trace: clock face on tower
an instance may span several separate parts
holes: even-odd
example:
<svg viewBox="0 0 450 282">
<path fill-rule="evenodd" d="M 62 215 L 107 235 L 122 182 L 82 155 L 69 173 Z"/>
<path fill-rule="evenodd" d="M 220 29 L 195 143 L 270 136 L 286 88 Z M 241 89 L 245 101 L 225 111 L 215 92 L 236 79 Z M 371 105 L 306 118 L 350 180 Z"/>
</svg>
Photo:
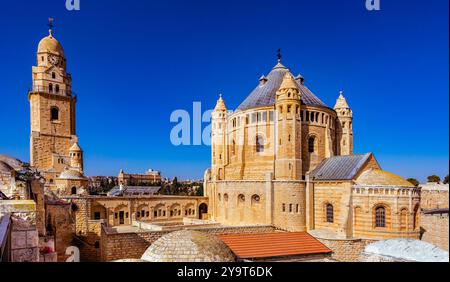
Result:
<svg viewBox="0 0 450 282">
<path fill-rule="evenodd" d="M 59 57 L 54 55 L 49 55 L 49 62 L 53 65 L 57 65 L 59 62 Z"/>
</svg>

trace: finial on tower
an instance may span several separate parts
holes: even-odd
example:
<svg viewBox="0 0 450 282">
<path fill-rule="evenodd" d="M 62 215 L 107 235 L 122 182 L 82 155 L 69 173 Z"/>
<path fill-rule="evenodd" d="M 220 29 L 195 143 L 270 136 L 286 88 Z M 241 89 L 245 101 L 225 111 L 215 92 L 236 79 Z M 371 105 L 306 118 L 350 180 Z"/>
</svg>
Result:
<svg viewBox="0 0 450 282">
<path fill-rule="evenodd" d="M 50 17 L 48 20 L 49 21 L 48 25 L 49 29 L 49 33 L 52 37 L 52 30 L 54 26 L 53 23 L 54 19 Z"/>
<path fill-rule="evenodd" d="M 281 49 L 278 49 L 277 52 L 278 63 L 282 62 L 281 61 L 282 56 L 281 55 Z"/>
</svg>

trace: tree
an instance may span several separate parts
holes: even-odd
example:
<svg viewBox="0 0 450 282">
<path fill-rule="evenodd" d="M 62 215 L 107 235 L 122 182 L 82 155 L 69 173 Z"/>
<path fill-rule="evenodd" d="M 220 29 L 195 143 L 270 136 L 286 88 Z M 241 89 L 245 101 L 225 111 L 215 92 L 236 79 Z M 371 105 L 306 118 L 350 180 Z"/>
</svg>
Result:
<svg viewBox="0 0 450 282">
<path fill-rule="evenodd" d="M 419 183 L 420 184 L 418 180 L 414 178 L 409 178 L 406 180 L 412 184 L 417 187 L 418 185 L 419 187 Z"/>
<path fill-rule="evenodd" d="M 435 175 L 428 176 L 428 182 L 440 183 L 440 177 L 436 175 Z"/>
<path fill-rule="evenodd" d="M 449 182 L 449 175 L 446 175 L 443 181 L 443 184 L 448 184 Z"/>
</svg>

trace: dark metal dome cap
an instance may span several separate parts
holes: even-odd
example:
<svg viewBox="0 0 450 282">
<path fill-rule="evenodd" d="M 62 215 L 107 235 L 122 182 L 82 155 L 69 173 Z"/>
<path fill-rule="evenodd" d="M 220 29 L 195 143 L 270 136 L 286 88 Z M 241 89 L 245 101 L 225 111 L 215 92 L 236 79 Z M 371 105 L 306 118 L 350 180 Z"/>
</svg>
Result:
<svg viewBox="0 0 450 282">
<path fill-rule="evenodd" d="M 284 75 L 290 70 L 284 66 L 279 62 L 271 71 L 267 76 L 267 81 L 263 84 L 261 84 L 255 88 L 249 96 L 238 106 L 237 111 L 243 111 L 248 109 L 267 106 L 271 106 L 275 104 L 276 93 L 280 86 L 282 82 Z M 300 91 L 302 103 L 310 106 L 329 107 L 324 103 L 304 85 L 301 79 L 296 79 L 296 83 L 297 83 Z"/>
</svg>

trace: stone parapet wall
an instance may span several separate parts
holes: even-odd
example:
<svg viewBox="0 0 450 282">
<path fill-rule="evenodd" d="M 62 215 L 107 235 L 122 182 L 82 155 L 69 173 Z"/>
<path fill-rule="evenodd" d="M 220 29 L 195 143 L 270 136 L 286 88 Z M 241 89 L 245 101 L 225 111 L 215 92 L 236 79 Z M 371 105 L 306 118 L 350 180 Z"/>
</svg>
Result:
<svg viewBox="0 0 450 282">
<path fill-rule="evenodd" d="M 12 222 L 12 226 L 10 238 L 11 242 L 10 246 L 11 250 L 11 262 L 39 262 L 39 237 L 36 225 L 36 205 L 34 201 L 30 200 L 7 200 L 5 201 L 0 201 L 0 216 L 10 214 Z"/>
<path fill-rule="evenodd" d="M 447 184 L 428 183 L 423 185 L 422 184 L 421 195 L 421 208 L 425 210 L 436 209 L 449 208 L 449 185 Z"/>
<path fill-rule="evenodd" d="M 425 241 L 434 245 L 444 250 L 449 251 L 449 219 L 448 214 L 421 214 L 421 227 L 422 235 L 421 240 Z"/>
<path fill-rule="evenodd" d="M 360 261 L 360 256 L 366 246 L 371 243 L 375 242 L 375 240 L 361 239 L 335 239 L 319 238 L 315 237 L 333 251 L 331 258 L 338 261 L 345 262 L 356 262 Z"/>
<path fill-rule="evenodd" d="M 124 233 L 109 233 L 103 225 L 101 236 L 101 261 L 111 261 L 121 259 L 139 259 L 149 246 L 163 235 L 170 233 L 170 231 L 155 231 Z M 224 227 L 204 228 L 200 228 L 197 230 L 211 234 L 224 234 L 247 233 L 266 233 L 275 231 L 274 226 L 241 226 L 239 227 Z"/>
</svg>

